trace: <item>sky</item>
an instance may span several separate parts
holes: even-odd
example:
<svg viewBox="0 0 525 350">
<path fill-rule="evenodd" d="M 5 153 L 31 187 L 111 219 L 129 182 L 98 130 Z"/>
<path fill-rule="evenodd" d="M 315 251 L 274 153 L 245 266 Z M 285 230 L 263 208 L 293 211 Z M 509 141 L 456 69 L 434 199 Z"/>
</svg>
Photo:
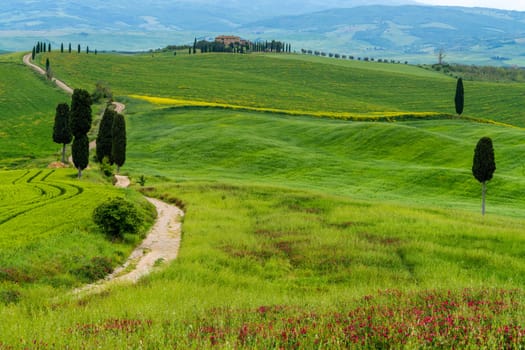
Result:
<svg viewBox="0 0 525 350">
<path fill-rule="evenodd" d="M 483 7 L 503 9 L 510 10 L 525 11 L 525 0 L 417 0 L 418 2 L 428 4 L 435 5 L 454 6 L 477 7 Z"/>
</svg>

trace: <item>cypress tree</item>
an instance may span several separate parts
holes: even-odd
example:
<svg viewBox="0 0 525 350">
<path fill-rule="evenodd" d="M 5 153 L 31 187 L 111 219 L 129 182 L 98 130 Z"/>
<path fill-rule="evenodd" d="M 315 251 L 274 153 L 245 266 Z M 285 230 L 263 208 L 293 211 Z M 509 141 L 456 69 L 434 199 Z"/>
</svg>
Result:
<svg viewBox="0 0 525 350">
<path fill-rule="evenodd" d="M 486 182 L 492 179 L 494 173 L 496 169 L 495 159 L 493 145 L 492 140 L 488 137 L 482 137 L 478 142 L 475 149 L 473 161 L 472 172 L 474 176 L 482 185 L 482 215 L 485 215 Z"/>
<path fill-rule="evenodd" d="M 86 54 L 89 54 L 89 46 L 87 46 L 86 49 Z"/>
<path fill-rule="evenodd" d="M 50 81 L 52 77 L 50 66 L 50 63 L 49 58 L 46 58 L 46 76 Z"/>
<path fill-rule="evenodd" d="M 120 169 L 124 164 L 126 159 L 126 128 L 124 116 L 118 113 L 114 117 L 112 131 L 112 148 L 111 152 L 112 156 L 112 160 L 117 166 L 117 174 L 119 173 Z"/>
<path fill-rule="evenodd" d="M 97 138 L 96 147 L 96 154 L 98 162 L 102 162 L 105 156 L 107 157 L 111 165 L 113 163 L 111 155 L 112 151 L 112 131 L 114 118 L 117 113 L 113 110 L 107 107 L 100 123 L 99 130 Z"/>
<path fill-rule="evenodd" d="M 65 44 L 61 43 L 61 49 L 60 50 L 62 54 L 64 51 L 64 45 Z"/>
<path fill-rule="evenodd" d="M 81 134 L 83 135 L 75 136 L 72 146 L 72 152 L 73 162 L 75 166 L 78 170 L 78 178 L 80 179 L 82 175 L 82 171 L 86 168 L 89 162 L 89 142 L 88 138 L 86 134 Z"/>
<path fill-rule="evenodd" d="M 70 121 L 70 111 L 68 103 L 62 103 L 57 105 L 54 123 L 53 132 L 53 142 L 63 145 L 62 152 L 62 163 L 66 163 L 66 145 L 72 141 L 72 137 Z"/>
<path fill-rule="evenodd" d="M 79 89 L 75 89 L 72 96 L 71 113 L 71 128 L 74 139 L 72 147 L 72 153 L 74 165 L 78 170 L 78 177 L 81 178 L 82 170 L 87 167 L 89 160 L 89 143 L 87 135 L 91 127 L 92 119 L 92 114 L 91 106 L 92 102 L 90 94 L 85 90 Z"/>
<path fill-rule="evenodd" d="M 456 112 L 459 116 L 463 113 L 464 105 L 464 90 L 463 86 L 462 77 L 457 80 L 456 92 L 455 97 L 455 106 Z"/>
<path fill-rule="evenodd" d="M 71 53 L 72 51 L 72 46 L 70 42 L 69 45 L 68 52 Z"/>
<path fill-rule="evenodd" d="M 86 90 L 80 89 L 75 89 L 72 96 L 71 111 L 71 124 L 72 132 L 75 137 L 79 136 L 83 134 L 87 134 L 91 128 L 92 118 L 92 111 L 91 107 L 92 103 L 91 95 Z"/>
<path fill-rule="evenodd" d="M 46 51 L 46 47 L 45 43 L 41 43 L 42 49 L 41 51 L 45 53 Z"/>
<path fill-rule="evenodd" d="M 49 43 L 48 46 L 48 52 L 51 52 L 51 43 Z"/>
<path fill-rule="evenodd" d="M 78 53 L 80 54 L 81 50 L 81 45 L 79 44 L 78 43 L 77 52 Z"/>
<path fill-rule="evenodd" d="M 197 54 L 196 53 L 197 40 L 195 37 L 193 47 L 193 54 Z"/>
<path fill-rule="evenodd" d="M 32 53 L 32 60 L 35 60 L 36 54 L 36 50 L 35 46 L 33 46 Z"/>
</svg>

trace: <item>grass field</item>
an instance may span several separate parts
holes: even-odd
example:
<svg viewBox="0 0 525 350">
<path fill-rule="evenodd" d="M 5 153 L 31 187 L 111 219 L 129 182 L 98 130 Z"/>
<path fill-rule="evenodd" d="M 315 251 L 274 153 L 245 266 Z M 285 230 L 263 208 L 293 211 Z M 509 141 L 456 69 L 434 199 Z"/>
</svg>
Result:
<svg viewBox="0 0 525 350">
<path fill-rule="evenodd" d="M 254 107 L 296 111 L 325 112 L 341 112 L 361 114 L 399 112 L 428 112 L 454 114 L 455 79 L 412 66 L 324 59 L 297 55 L 230 55 L 216 54 L 188 56 L 175 56 L 164 54 L 124 55 L 106 54 L 92 55 L 51 53 L 39 55 L 38 62 L 43 65 L 49 57 L 54 73 L 73 86 L 92 90 L 98 80 L 109 82 L 116 95 L 144 95 Z M 506 84 L 475 82 L 465 82 L 465 115 L 474 117 L 499 121 L 519 126 L 525 126 L 521 113 L 522 88 L 520 84 Z"/>
<path fill-rule="evenodd" d="M 378 348 L 391 346 L 412 348 L 461 347 L 511 348 L 525 345 L 525 259 L 523 228 L 525 221 L 522 128 L 456 119 L 405 120 L 391 123 L 358 122 L 210 106 L 150 104 L 129 95 L 142 95 L 249 107 L 318 112 L 388 113 L 396 111 L 450 113 L 455 80 L 410 66 L 337 61 L 293 56 L 172 56 L 70 55 L 51 54 L 54 73 L 75 85 L 91 89 L 101 77 L 107 77 L 116 95 L 127 104 L 128 152 L 124 171 L 134 180 L 145 174 L 146 187 L 133 186 L 147 195 L 184 204 L 183 242 L 178 260 L 134 285 L 115 286 L 97 295 L 75 296 L 63 291 L 79 281 L 64 271 L 51 284 L 45 271 L 30 270 L 43 280 L 24 289 L 8 281 L 2 285 L 5 304 L 0 313 L 0 331 L 0 348 L 229 348 Z M 77 206 L 90 205 L 119 191 L 94 182 L 100 177 L 94 169 L 86 173 L 94 181 L 69 179 L 74 170 L 30 170 L 0 173 L 2 203 L 10 211 L 32 209 L 14 218 L 34 228 L 57 207 L 74 211 L 75 225 L 60 231 L 54 223 L 39 235 L 45 244 L 34 254 L 32 246 L 22 249 L 28 257 L 40 256 L 39 267 L 49 260 L 49 249 L 76 246 L 76 235 L 63 232 L 78 232 L 87 251 L 117 260 L 130 246 L 113 246 L 94 233 L 89 218 L 78 214 Z M 470 89 L 479 105 L 469 107 L 467 115 L 522 126 L 519 109 L 522 85 L 473 83 Z M 480 217 L 481 186 L 473 178 L 470 170 L 475 143 L 484 135 L 494 140 L 497 170 L 488 187 L 488 216 Z M 1 254 L 0 268 L 13 261 L 23 268 L 25 259 Z M 0 233 L 0 248 L 17 244 L 9 232 Z M 352 85 L 361 97 L 341 99 Z M 61 260 L 74 271 L 71 254 Z M 398 93 L 408 87 L 411 101 Z M 73 197 L 75 186 L 86 189 Z M 130 191 L 125 194 L 138 200 L 137 193 Z M 185 82 L 173 84 L 171 76 Z"/>
<path fill-rule="evenodd" d="M 0 141 L 2 146 L 0 150 L 0 169 L 9 169 L 31 165 L 40 165 L 48 163 L 56 158 L 52 156 L 61 147 L 52 143 L 52 129 L 56 105 L 61 102 L 68 102 L 71 98 L 54 87 L 44 79 L 39 77 L 23 65 L 19 54 L 13 55 L 0 55 L 0 73 L 2 77 L 0 84 Z"/>
<path fill-rule="evenodd" d="M 92 210 L 105 199 L 117 196 L 125 196 L 141 203 L 145 211 L 149 213 L 148 207 L 141 198 L 132 192 L 115 189 L 95 178 L 81 183 L 75 179 L 75 171 L 69 169 L 21 170 L 0 172 L 0 239 L 0 303 L 9 302 L 9 296 L 24 298 L 28 292 L 36 286 L 66 290 L 97 278 L 90 273 L 90 268 L 97 269 L 94 265 L 98 259 L 106 259 L 110 266 L 115 266 L 126 258 L 138 239 L 130 236 L 127 241 L 116 244 L 111 243 L 91 221 Z M 150 213 L 147 227 L 151 224 L 153 218 Z"/>
</svg>

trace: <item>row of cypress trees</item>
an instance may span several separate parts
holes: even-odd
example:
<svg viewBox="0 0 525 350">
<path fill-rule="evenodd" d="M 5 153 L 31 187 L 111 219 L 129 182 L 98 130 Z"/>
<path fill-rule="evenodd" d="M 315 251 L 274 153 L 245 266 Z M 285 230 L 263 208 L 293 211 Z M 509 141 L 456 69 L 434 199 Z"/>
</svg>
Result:
<svg viewBox="0 0 525 350">
<path fill-rule="evenodd" d="M 62 162 L 66 164 L 66 146 L 73 141 L 72 148 L 72 156 L 74 165 L 78 170 L 78 177 L 81 178 L 82 172 L 89 164 L 89 142 L 87 134 L 90 131 L 92 123 L 92 99 L 90 94 L 86 90 L 80 89 L 75 89 L 72 98 L 71 109 L 67 103 L 61 103 L 57 106 L 53 131 L 53 141 L 62 145 Z M 107 107 L 99 129 L 99 134 L 97 140 L 97 161 L 102 162 L 106 157 L 110 164 L 117 164 L 117 173 L 125 163 L 126 143 L 126 129 L 124 116 Z"/>
</svg>

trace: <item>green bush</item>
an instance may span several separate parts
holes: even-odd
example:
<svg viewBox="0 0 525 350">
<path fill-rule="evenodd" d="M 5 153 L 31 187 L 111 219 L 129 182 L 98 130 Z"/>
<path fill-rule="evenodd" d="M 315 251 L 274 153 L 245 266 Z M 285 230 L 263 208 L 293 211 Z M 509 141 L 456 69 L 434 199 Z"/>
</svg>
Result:
<svg viewBox="0 0 525 350">
<path fill-rule="evenodd" d="M 143 218 L 139 214 L 139 212 L 134 204 L 122 198 L 113 198 L 103 203 L 96 208 L 93 213 L 93 220 L 104 232 L 113 238 L 123 239 L 124 233 L 137 233 L 143 222 Z"/>
<path fill-rule="evenodd" d="M 110 259 L 105 257 L 93 257 L 88 263 L 75 270 L 74 274 L 79 277 L 85 282 L 90 283 L 104 278 L 113 271 L 113 268 Z"/>
</svg>

